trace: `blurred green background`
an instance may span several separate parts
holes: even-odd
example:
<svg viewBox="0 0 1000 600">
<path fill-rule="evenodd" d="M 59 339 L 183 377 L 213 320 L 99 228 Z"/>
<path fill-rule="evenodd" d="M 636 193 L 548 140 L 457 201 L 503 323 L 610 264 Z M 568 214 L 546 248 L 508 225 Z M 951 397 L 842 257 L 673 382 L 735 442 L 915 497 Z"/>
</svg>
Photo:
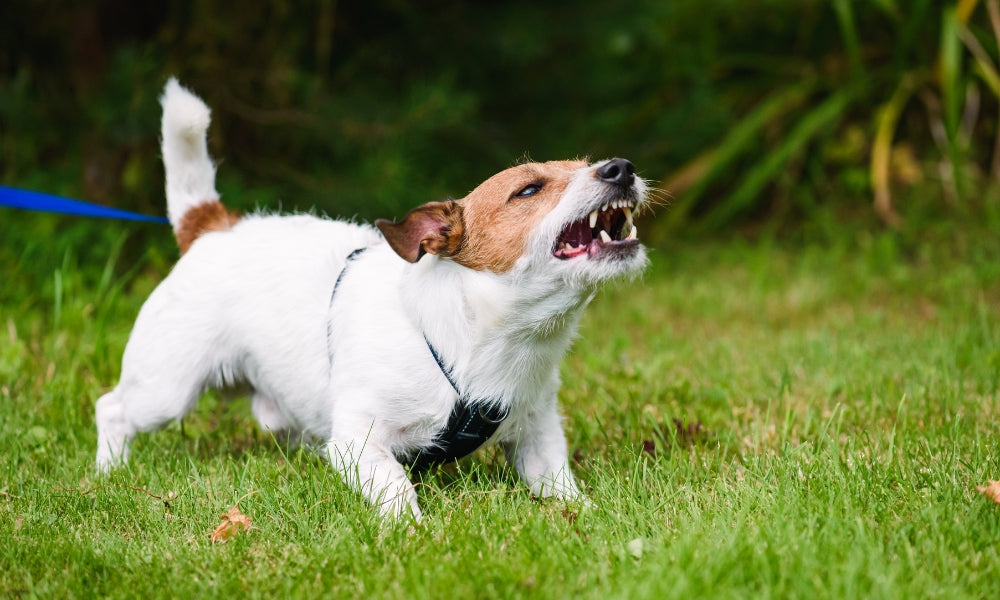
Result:
<svg viewBox="0 0 1000 600">
<path fill-rule="evenodd" d="M 351 3 L 332 0 L 304 3 L 268 0 L 238 5 L 214 0 L 159 2 L 14 0 L 0 6 L 0 182 L 162 215 L 162 169 L 158 155 L 159 94 L 168 75 L 176 75 L 214 108 L 211 149 L 220 163 L 219 186 L 227 203 L 240 208 L 319 209 L 335 216 L 397 217 L 418 203 L 464 194 L 487 176 L 521 159 L 626 156 L 660 192 L 661 205 L 639 230 L 654 245 L 683 236 L 771 233 L 812 238 L 861 229 L 919 232 L 923 226 L 951 220 L 1000 223 L 993 185 L 1000 174 L 998 126 L 998 0 L 698 0 L 457 2 L 453 1 Z M 109 226 L 72 218 L 41 220 L 0 208 L 0 233 L 12 240 L 58 231 L 62 237 L 102 240 Z M 163 227 L 131 225 L 131 244 L 172 244 Z"/>
</svg>

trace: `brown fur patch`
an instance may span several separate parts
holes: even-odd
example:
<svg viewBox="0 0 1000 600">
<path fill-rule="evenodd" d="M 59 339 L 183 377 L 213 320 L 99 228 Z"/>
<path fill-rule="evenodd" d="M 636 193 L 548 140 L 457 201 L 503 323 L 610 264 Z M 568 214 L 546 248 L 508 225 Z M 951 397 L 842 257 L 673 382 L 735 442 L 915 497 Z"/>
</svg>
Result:
<svg viewBox="0 0 1000 600">
<path fill-rule="evenodd" d="M 393 249 L 399 256 L 410 262 L 416 262 L 424 253 L 439 254 L 443 256 L 453 256 L 458 250 L 463 238 L 462 207 L 454 201 L 428 203 L 413 209 L 401 222 L 396 223 L 383 219 L 376 220 L 375 224 Z"/>
<path fill-rule="evenodd" d="M 241 214 L 228 210 L 218 199 L 206 201 L 192 208 L 185 213 L 175 231 L 175 235 L 181 254 L 185 254 L 196 239 L 207 232 L 228 230 L 241 219 Z"/>
<path fill-rule="evenodd" d="M 576 170 L 588 166 L 585 160 L 522 164 L 505 170 L 489 178 L 459 202 L 463 209 L 464 233 L 463 243 L 452 257 L 456 262 L 476 270 L 488 270 L 498 273 L 509 271 L 524 252 L 530 231 L 559 203 Z M 543 186 L 535 195 L 523 198 L 515 197 L 519 191 L 532 184 Z"/>
</svg>

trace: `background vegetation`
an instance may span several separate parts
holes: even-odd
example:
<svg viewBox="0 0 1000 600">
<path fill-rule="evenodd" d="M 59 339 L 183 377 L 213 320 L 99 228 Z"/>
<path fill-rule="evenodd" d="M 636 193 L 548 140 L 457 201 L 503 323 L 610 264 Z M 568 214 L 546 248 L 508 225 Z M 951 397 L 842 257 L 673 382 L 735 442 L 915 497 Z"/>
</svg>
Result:
<svg viewBox="0 0 1000 600">
<path fill-rule="evenodd" d="M 1000 476 L 1000 194 L 998 39 L 1000 0 L 729 0 L 494 2 L 262 2 L 75 3 L 23 0 L 0 4 L 0 182 L 155 214 L 163 213 L 157 98 L 168 75 L 177 75 L 214 108 L 211 149 L 221 163 L 219 185 L 227 203 L 243 209 L 310 209 L 363 218 L 398 216 L 417 203 L 463 194 L 488 175 L 520 159 L 627 156 L 667 200 L 639 224 L 654 263 L 642 283 L 610 289 L 597 298 L 564 369 L 562 399 L 574 462 L 596 504 L 594 511 L 532 501 L 495 453 L 486 452 L 420 482 L 426 523 L 416 532 L 387 529 L 308 452 L 288 453 L 255 427 L 244 400 L 228 405 L 209 395 L 183 426 L 138 439 L 133 465 L 105 481 L 92 477 L 94 399 L 117 380 L 120 356 L 138 308 L 178 254 L 167 227 L 0 210 L 0 528 L 0 596 L 334 595 L 340 597 L 640 597 L 983 598 L 995 593 L 1000 561 L 1000 510 L 975 489 Z M 225 545 L 211 545 L 207 535 L 234 503 L 254 519 L 254 529 Z"/>
<path fill-rule="evenodd" d="M 371 217 L 395 214 L 428 199 L 462 195 L 477 182 L 527 153 L 536 159 L 628 155 L 644 175 L 672 194 L 674 206 L 659 228 L 716 230 L 752 218 L 777 224 L 831 218 L 825 209 L 850 210 L 879 199 L 878 215 L 895 226 L 911 210 L 890 198 L 915 185 L 942 190 L 942 212 L 979 209 L 984 187 L 1000 174 L 996 148 L 1000 83 L 996 67 L 1000 13 L 996 1 L 874 0 L 750 0 L 602 2 L 383 2 L 377 7 L 326 0 L 305 4 L 266 0 L 235 9 L 223 2 L 134 3 L 108 0 L 66 6 L 55 1 L 25 0 L 0 7 L 0 175 L 2 181 L 153 212 L 161 211 L 161 170 L 157 159 L 158 95 L 167 76 L 175 73 L 214 107 L 213 151 L 223 160 L 224 189 L 240 191 L 230 201 L 247 206 L 321 207 L 332 213 Z"/>
</svg>

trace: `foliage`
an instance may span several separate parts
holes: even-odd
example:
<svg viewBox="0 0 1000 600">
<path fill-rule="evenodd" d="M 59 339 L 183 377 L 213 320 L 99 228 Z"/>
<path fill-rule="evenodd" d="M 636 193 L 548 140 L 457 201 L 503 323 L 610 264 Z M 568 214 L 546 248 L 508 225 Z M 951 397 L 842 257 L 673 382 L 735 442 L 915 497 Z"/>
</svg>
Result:
<svg viewBox="0 0 1000 600">
<path fill-rule="evenodd" d="M 669 219 L 681 225 L 707 190 L 730 188 L 734 172 L 737 183 L 722 201 L 710 204 L 700 224 L 707 228 L 723 226 L 750 209 L 766 207 L 768 185 L 784 188 L 790 202 L 804 203 L 806 211 L 824 195 L 854 198 L 862 185 L 872 189 L 876 211 L 887 224 L 899 227 L 902 219 L 892 204 L 892 187 L 926 178 L 939 179 L 951 204 L 969 200 L 974 185 L 981 188 L 987 178 L 980 167 L 989 160 L 988 139 L 999 134 L 996 117 L 981 118 L 984 111 L 983 88 L 993 95 L 986 100 L 995 108 L 999 97 L 994 64 L 1000 32 L 1000 2 L 989 0 L 984 3 L 994 27 L 988 34 L 972 19 L 979 2 L 963 0 L 957 4 L 918 0 L 904 5 L 890 0 L 864 3 L 834 0 L 828 3 L 839 26 L 841 48 L 812 44 L 813 50 L 770 61 L 758 61 L 753 67 L 754 84 L 773 89 L 747 113 L 747 119 L 662 185 L 678 189 L 679 201 Z M 990 179 L 999 177 L 1000 152 L 993 150 Z M 970 51 L 975 57 L 975 68 L 965 68 L 963 60 Z M 867 173 L 859 169 L 866 156 L 870 166 Z M 938 176 L 930 171 L 936 162 Z"/>
<path fill-rule="evenodd" d="M 0 9 L 0 180 L 149 212 L 161 212 L 157 95 L 168 74 L 176 74 L 214 107 L 213 151 L 221 160 L 222 190 L 233 205 L 308 209 L 314 205 L 337 215 L 396 216 L 420 202 L 463 194 L 489 174 L 527 154 L 537 159 L 625 154 L 673 200 L 658 228 L 714 230 L 767 216 L 777 224 L 818 218 L 814 208 L 834 204 L 849 209 L 874 197 L 881 218 L 898 227 L 901 213 L 892 196 L 919 182 L 943 186 L 942 214 L 972 200 L 1000 171 L 1000 155 L 992 148 L 998 125 L 997 0 L 913 0 L 750 0 L 603 2 L 383 3 L 378 7 L 325 0 L 307 5 L 268 0 L 239 8 L 216 0 L 139 4 L 110 0 L 67 7 L 49 0 L 25 0 Z"/>
</svg>

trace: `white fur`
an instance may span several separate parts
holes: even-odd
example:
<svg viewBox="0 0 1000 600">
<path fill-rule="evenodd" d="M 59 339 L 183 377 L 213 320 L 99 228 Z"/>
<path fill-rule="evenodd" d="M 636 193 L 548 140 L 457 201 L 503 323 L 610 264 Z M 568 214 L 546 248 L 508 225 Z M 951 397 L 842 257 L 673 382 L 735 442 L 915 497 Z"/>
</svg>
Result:
<svg viewBox="0 0 1000 600">
<path fill-rule="evenodd" d="M 506 274 L 473 270 L 429 253 L 412 265 L 399 258 L 373 227 L 304 216 L 250 216 L 229 229 L 200 236 L 142 307 L 125 351 L 120 384 L 97 401 L 98 469 L 105 471 L 128 458 L 128 444 L 137 432 L 153 430 L 187 413 L 205 388 L 243 382 L 253 389 L 253 411 L 264 427 L 303 434 L 323 441 L 333 466 L 386 515 L 420 514 L 414 488 L 396 457 L 426 447 L 446 423 L 457 396 L 427 348 L 424 335 L 452 367 L 458 387 L 472 397 L 500 397 L 510 414 L 493 437 L 534 495 L 576 498 L 582 494 L 568 466 L 566 442 L 557 409 L 558 365 L 575 334 L 580 315 L 600 282 L 614 275 L 634 273 L 646 262 L 642 250 L 626 264 L 584 259 L 558 260 L 552 256 L 553 241 L 565 224 L 595 209 L 593 173 L 603 162 L 580 169 L 555 209 L 534 228 L 526 252 Z M 171 79 L 163 96 L 163 153 L 167 174 L 168 213 L 175 224 L 188 208 L 215 196 L 214 168 L 204 145 L 209 111 L 199 99 Z M 331 292 L 350 252 L 360 247 L 369 248 L 350 263 L 331 302 Z M 640 200 L 646 192 L 641 180 L 636 179 Z"/>
<path fill-rule="evenodd" d="M 208 154 L 206 135 L 210 122 L 210 110 L 201 99 L 179 84 L 175 78 L 170 78 L 161 97 L 161 102 L 164 108 L 161 133 L 162 139 L 162 152 L 166 173 L 166 193 L 168 200 L 168 217 L 173 227 L 177 229 L 183 216 L 188 210 L 205 201 L 218 199 L 219 195 L 215 188 L 215 167 Z"/>
</svg>

